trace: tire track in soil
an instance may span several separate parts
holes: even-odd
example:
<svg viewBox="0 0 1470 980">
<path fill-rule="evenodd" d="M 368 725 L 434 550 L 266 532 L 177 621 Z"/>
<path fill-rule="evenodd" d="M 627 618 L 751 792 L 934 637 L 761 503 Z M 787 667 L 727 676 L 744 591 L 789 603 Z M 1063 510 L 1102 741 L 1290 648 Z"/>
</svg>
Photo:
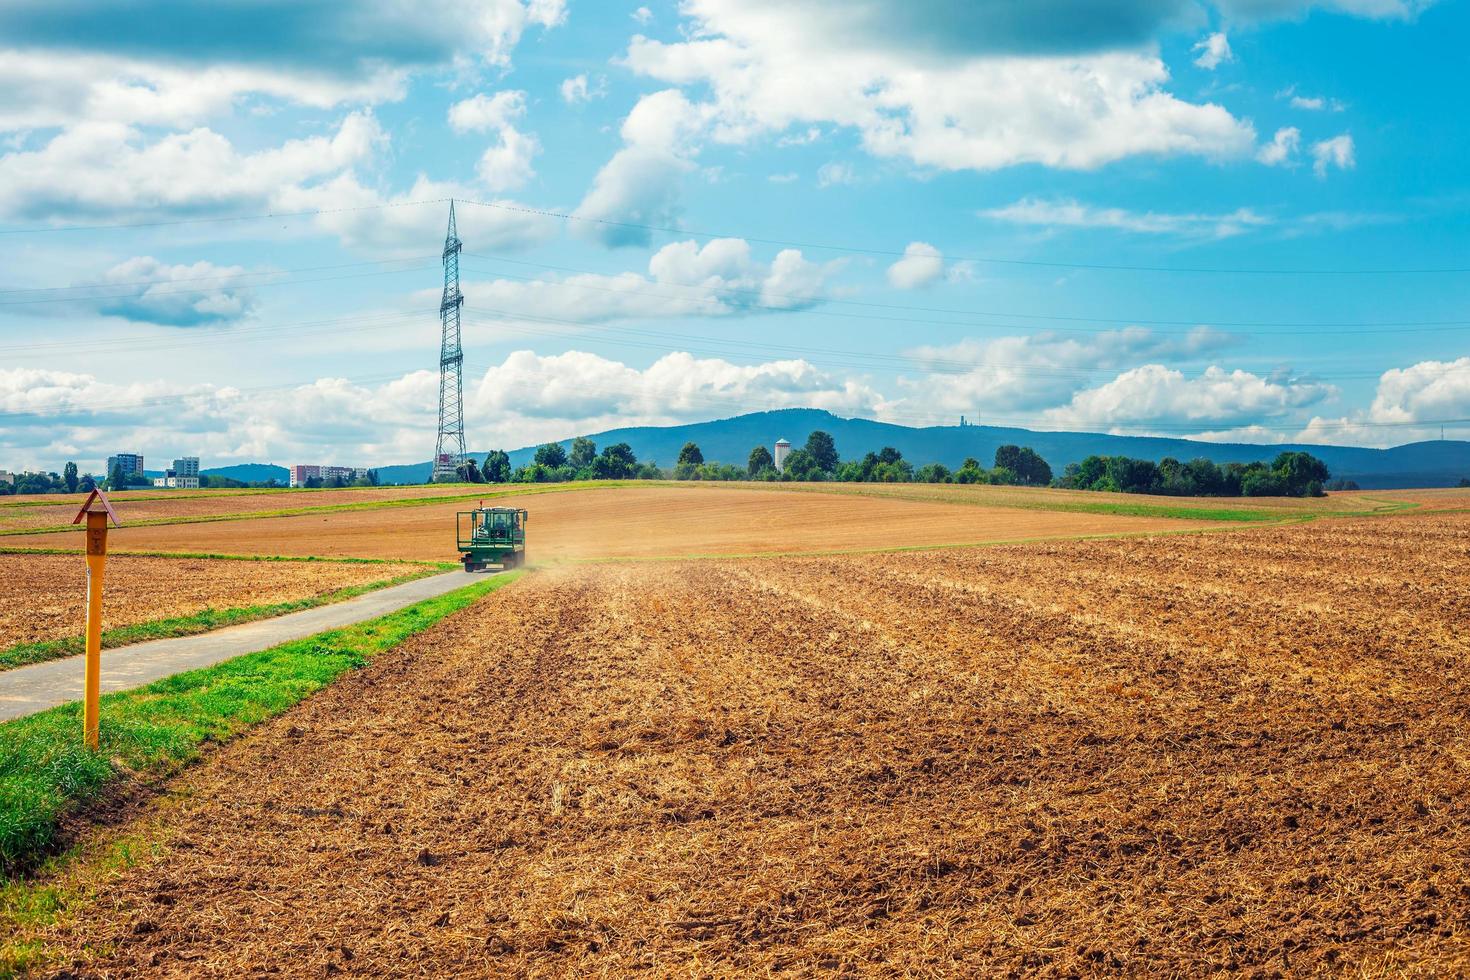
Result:
<svg viewBox="0 0 1470 980">
<path fill-rule="evenodd" d="M 953 974 L 1338 970 L 1456 972 L 1470 967 L 1470 797 L 1467 683 L 1407 637 L 1386 645 L 1360 671 L 1347 611 L 1284 648 L 1277 634 L 1302 625 L 1272 603 L 1205 595 L 1142 635 L 1135 626 L 1146 603 L 1172 601 L 1222 536 L 1161 540 L 1154 555 L 1181 555 L 1182 565 L 1150 559 L 1149 545 L 1079 544 L 1015 569 L 1024 551 L 837 558 L 592 566 L 538 573 L 480 602 L 217 755 L 181 781 L 191 799 L 159 815 L 175 844 L 164 859 L 124 871 L 65 944 L 112 943 L 112 954 L 77 966 L 97 975 L 537 975 L 873 971 Z M 1405 591 L 1415 588 L 1416 563 L 1458 560 L 1453 530 L 1436 547 L 1395 552 Z M 1113 586 L 1057 576 L 1069 557 L 1118 569 Z"/>
</svg>

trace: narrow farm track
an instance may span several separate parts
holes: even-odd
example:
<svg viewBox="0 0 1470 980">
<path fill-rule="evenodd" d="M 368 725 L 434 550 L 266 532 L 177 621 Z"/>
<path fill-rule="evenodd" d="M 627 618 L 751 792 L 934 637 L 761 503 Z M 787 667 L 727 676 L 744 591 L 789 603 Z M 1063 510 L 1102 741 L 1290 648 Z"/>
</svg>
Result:
<svg viewBox="0 0 1470 980">
<path fill-rule="evenodd" d="M 97 976 L 550 975 L 629 972 L 734 974 L 850 968 L 903 974 L 1313 972 L 1458 974 L 1470 970 L 1470 640 L 1470 514 L 1303 524 L 1234 534 L 1044 544 L 930 553 L 566 567 L 532 575 L 417 637 L 200 765 L 126 831 L 165 842 L 165 853 L 109 877 L 95 901 L 47 936 L 69 970 Z M 1337 565 L 1352 587 L 1330 588 L 1319 572 Z"/>
</svg>

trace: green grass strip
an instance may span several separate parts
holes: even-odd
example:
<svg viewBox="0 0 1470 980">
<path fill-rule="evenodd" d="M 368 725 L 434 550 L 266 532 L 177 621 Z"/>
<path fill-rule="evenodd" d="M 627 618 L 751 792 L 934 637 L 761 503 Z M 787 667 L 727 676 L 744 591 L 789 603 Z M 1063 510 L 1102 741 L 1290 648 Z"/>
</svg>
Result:
<svg viewBox="0 0 1470 980">
<path fill-rule="evenodd" d="M 124 771 L 137 778 L 154 779 L 172 774 L 199 756 L 207 744 L 225 742 L 249 727 L 283 712 L 347 672 L 363 666 L 377 655 L 520 576 L 512 571 L 375 619 L 238 657 L 212 667 L 182 673 L 133 690 L 114 693 L 101 698 L 101 748 L 94 754 L 81 744 L 81 702 L 70 703 L 0 725 L 0 866 L 10 871 L 27 866 L 54 844 L 59 821 L 66 812 L 100 795 Z"/>
<path fill-rule="evenodd" d="M 101 637 L 103 649 L 108 649 L 145 641 L 193 635 L 252 621 L 274 617 L 337 602 L 439 573 L 439 569 L 430 567 L 397 577 L 346 587 L 326 594 L 281 602 L 223 609 L 205 609 L 193 614 L 156 620 L 104 630 Z M 57 639 L 19 644 L 0 650 L 0 672 L 31 664 L 77 655 L 85 652 L 85 637 L 79 635 Z"/>
</svg>

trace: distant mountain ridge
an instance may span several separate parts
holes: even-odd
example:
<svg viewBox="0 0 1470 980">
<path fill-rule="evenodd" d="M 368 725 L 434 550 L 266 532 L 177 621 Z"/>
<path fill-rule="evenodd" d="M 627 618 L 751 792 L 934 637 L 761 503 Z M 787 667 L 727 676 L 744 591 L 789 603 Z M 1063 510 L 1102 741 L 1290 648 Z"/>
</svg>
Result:
<svg viewBox="0 0 1470 980">
<path fill-rule="evenodd" d="M 911 427 L 865 419 L 846 419 L 818 409 L 784 409 L 668 427 L 627 427 L 589 434 L 599 447 L 626 441 L 640 460 L 671 467 L 685 441 L 698 443 L 706 460 L 745 465 L 750 450 L 757 445 L 771 446 L 781 437 L 799 448 L 814 429 L 831 433 L 844 460 L 891 445 L 916 465 L 937 461 L 955 469 L 968 456 L 990 466 L 996 447 L 1009 443 L 1031 446 L 1058 471 L 1089 455 L 1121 455 L 1157 460 L 1169 455 L 1182 460 L 1204 457 L 1219 463 L 1267 460 L 1284 451 L 1301 449 L 1325 461 L 1336 478 L 1352 479 L 1365 489 L 1449 486 L 1470 475 L 1470 442 L 1459 440 L 1421 442 L 1385 449 L 1292 443 L 1267 445 L 1206 442 L 1181 438 L 1126 436 L 1079 432 L 1044 432 L 984 425 Z M 430 462 L 377 467 L 383 483 L 423 482 L 429 478 Z M 525 446 L 509 453 L 514 467 L 530 462 L 537 446 Z M 472 454 L 482 461 L 488 449 Z"/>
</svg>

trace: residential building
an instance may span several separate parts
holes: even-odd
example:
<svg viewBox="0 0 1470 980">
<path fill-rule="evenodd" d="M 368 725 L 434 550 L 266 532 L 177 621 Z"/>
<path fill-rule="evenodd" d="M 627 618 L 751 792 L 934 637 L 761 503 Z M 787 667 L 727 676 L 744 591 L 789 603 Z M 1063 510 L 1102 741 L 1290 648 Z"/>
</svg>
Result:
<svg viewBox="0 0 1470 980">
<path fill-rule="evenodd" d="M 364 467 L 357 467 L 330 465 L 311 465 L 299 464 L 290 467 L 290 486 L 295 487 L 305 486 L 308 479 L 317 478 L 324 484 L 337 480 L 350 484 L 367 478 L 368 469 Z"/>
<path fill-rule="evenodd" d="M 199 476 L 181 476 L 175 469 L 171 468 L 165 471 L 164 475 L 153 479 L 153 487 L 161 488 L 198 489 L 200 485 Z"/>
<path fill-rule="evenodd" d="M 289 487 L 304 487 L 309 479 L 321 479 L 323 468 L 319 465 L 298 464 L 290 467 Z"/>
<path fill-rule="evenodd" d="M 172 468 L 179 478 L 198 478 L 199 474 L 200 462 L 198 457 L 186 457 L 174 459 Z"/>
<path fill-rule="evenodd" d="M 135 475 L 144 476 L 144 458 L 143 454 L 125 453 L 120 453 L 107 458 L 105 475 L 109 478 L 116 468 L 120 466 L 125 476 Z"/>
</svg>

